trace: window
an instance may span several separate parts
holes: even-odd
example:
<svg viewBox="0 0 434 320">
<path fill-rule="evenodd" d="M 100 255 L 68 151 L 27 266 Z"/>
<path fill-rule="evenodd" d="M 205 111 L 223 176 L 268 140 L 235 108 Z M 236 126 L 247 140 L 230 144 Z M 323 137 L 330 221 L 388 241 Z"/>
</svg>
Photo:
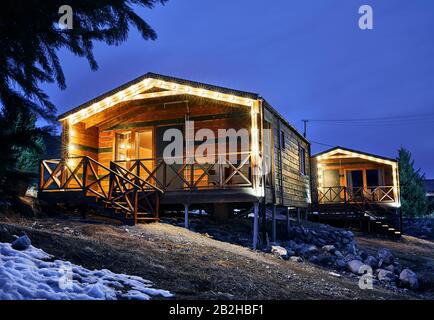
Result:
<svg viewBox="0 0 434 320">
<path fill-rule="evenodd" d="M 284 131 L 281 131 L 280 134 L 280 147 L 281 149 L 285 149 L 285 135 Z"/>
<path fill-rule="evenodd" d="M 299 145 L 299 163 L 300 173 L 304 175 L 306 174 L 305 154 L 305 149 Z"/>
</svg>

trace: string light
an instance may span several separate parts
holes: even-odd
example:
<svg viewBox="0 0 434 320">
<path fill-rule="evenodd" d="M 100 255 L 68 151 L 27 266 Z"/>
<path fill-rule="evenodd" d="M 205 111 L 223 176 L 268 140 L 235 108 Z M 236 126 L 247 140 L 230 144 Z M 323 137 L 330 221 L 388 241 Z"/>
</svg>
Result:
<svg viewBox="0 0 434 320">
<path fill-rule="evenodd" d="M 86 108 L 64 118 L 60 120 L 68 119 L 70 124 L 74 124 L 106 109 L 121 101 L 125 101 L 139 99 L 144 99 L 148 97 L 159 97 L 185 93 L 227 102 L 235 103 L 246 106 L 253 107 L 256 100 L 228 94 L 224 94 L 212 90 L 200 89 L 186 85 L 181 85 L 177 83 L 169 82 L 161 80 L 156 80 L 151 78 L 147 78 L 140 82 L 129 87 Z M 140 93 L 153 87 L 158 87 L 164 89 L 172 88 L 172 91 L 167 91 L 152 93 L 148 96 Z"/>
</svg>

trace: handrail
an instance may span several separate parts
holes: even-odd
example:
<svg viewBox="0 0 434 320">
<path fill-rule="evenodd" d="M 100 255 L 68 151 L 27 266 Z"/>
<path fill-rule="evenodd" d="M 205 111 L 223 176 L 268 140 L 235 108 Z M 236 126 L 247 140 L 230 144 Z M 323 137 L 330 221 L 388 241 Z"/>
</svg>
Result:
<svg viewBox="0 0 434 320">
<path fill-rule="evenodd" d="M 328 187 L 318 187 L 318 203 L 348 203 L 355 202 L 370 201 L 376 203 L 392 202 L 396 200 L 393 194 L 393 186 L 377 186 L 361 187 L 333 186 Z"/>
<path fill-rule="evenodd" d="M 154 189 L 162 193 L 164 193 L 165 192 L 161 189 L 151 184 L 143 179 L 132 172 L 121 166 L 113 161 L 111 161 L 111 165 L 112 164 L 118 168 L 127 171 L 127 175 L 131 175 L 136 179 L 140 181 L 148 186 L 152 189 Z M 142 189 L 143 191 L 143 187 L 141 186 L 137 186 L 136 184 L 137 187 Z M 124 178 L 124 179 L 128 180 L 129 179 Z M 115 173 L 117 174 L 116 171 Z M 122 176 L 121 174 L 120 176 Z"/>
</svg>

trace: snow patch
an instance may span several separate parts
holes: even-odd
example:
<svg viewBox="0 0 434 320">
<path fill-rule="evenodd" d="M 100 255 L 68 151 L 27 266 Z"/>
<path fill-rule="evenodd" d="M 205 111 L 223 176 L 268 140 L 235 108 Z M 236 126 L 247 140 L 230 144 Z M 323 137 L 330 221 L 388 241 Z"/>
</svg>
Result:
<svg viewBox="0 0 434 320">
<path fill-rule="evenodd" d="M 90 270 L 67 261 L 59 260 L 49 261 L 54 258 L 42 250 L 31 246 L 27 250 L 19 251 L 13 249 L 9 243 L 0 243 L 0 300 L 44 299 L 55 300 L 81 300 L 106 299 L 110 300 L 123 299 L 148 300 L 155 296 L 168 297 L 173 296 L 169 291 L 151 288 L 152 283 L 140 277 L 114 273 L 106 269 L 98 270 Z"/>
</svg>

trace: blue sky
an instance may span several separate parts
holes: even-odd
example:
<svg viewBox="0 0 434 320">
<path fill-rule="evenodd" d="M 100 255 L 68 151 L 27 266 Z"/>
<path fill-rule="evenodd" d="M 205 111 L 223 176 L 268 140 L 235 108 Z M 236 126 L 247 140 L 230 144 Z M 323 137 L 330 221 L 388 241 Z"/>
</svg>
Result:
<svg viewBox="0 0 434 320">
<path fill-rule="evenodd" d="M 99 43 L 95 45 L 95 55 L 99 65 L 99 71 L 91 71 L 86 61 L 64 51 L 60 53 L 67 81 L 67 89 L 62 91 L 53 85 L 43 86 L 61 113 L 138 76 L 149 71 L 260 93 L 296 127 L 302 129 L 302 119 L 340 119 L 393 117 L 434 113 L 434 0 L 389 0 L 385 1 L 353 0 L 283 0 L 277 1 L 235 0 L 171 0 L 164 6 L 157 6 L 154 10 L 140 9 L 140 14 L 158 33 L 158 41 L 143 41 L 133 29 L 128 41 L 117 47 L 110 47 Z M 308 127 L 308 139 L 330 145 L 338 145 L 395 158 L 401 144 L 412 151 L 418 168 L 434 179 L 434 115 L 421 120 L 382 122 L 365 124 L 311 122 Z M 358 29 L 359 7 L 364 4 L 372 5 L 374 15 L 374 30 L 362 30 Z M 312 152 L 318 152 L 328 147 L 313 143 Z"/>
</svg>

